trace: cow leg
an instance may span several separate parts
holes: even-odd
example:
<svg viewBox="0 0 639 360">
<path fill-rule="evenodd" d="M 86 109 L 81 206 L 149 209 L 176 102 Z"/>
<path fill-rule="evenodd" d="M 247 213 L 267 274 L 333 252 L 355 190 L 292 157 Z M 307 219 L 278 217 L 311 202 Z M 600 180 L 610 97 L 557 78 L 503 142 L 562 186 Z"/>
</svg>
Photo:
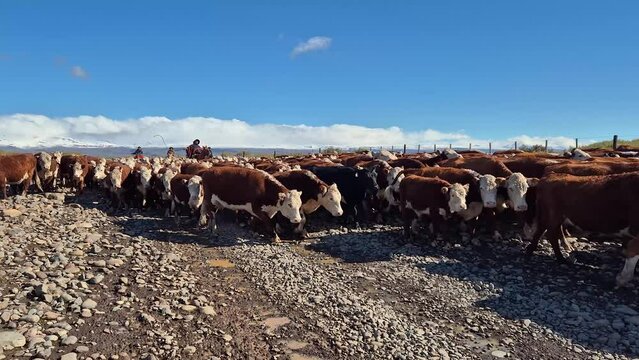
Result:
<svg viewBox="0 0 639 360">
<path fill-rule="evenodd" d="M 300 236 L 302 238 L 307 238 L 308 236 L 308 234 L 304 227 L 305 227 L 306 220 L 306 216 L 303 211 L 302 213 L 301 211 L 301 221 L 296 227 L 294 230 L 294 232 Z"/>
<path fill-rule="evenodd" d="M 414 218 L 414 213 L 413 211 L 409 209 L 403 208 L 402 210 L 403 228 L 403 232 L 405 237 L 410 239 L 412 237 L 412 233 L 411 228 L 412 226 L 412 222 Z"/>
<path fill-rule="evenodd" d="M 547 239 L 551 244 L 553 251 L 558 262 L 563 263 L 567 262 L 561 251 L 561 249 L 559 244 L 559 240 L 562 235 L 561 226 L 553 226 L 548 229 L 547 235 Z"/>
<path fill-rule="evenodd" d="M 262 211 L 256 211 L 256 215 L 263 223 L 265 230 L 266 235 L 268 235 L 272 237 L 272 242 L 275 243 L 279 243 L 280 239 L 277 233 L 276 232 L 270 217 L 265 213 Z"/>
<path fill-rule="evenodd" d="M 639 254 L 632 257 L 626 258 L 624 267 L 621 272 L 617 275 L 616 279 L 616 283 L 617 287 L 621 287 L 629 282 L 633 279 L 636 266 L 639 259 Z"/>
<path fill-rule="evenodd" d="M 622 271 L 617 275 L 616 280 L 617 287 L 621 287 L 629 282 L 633 279 L 636 265 L 639 260 L 639 235 L 629 241 L 625 246 L 624 253 L 626 258 L 624 267 Z"/>
</svg>

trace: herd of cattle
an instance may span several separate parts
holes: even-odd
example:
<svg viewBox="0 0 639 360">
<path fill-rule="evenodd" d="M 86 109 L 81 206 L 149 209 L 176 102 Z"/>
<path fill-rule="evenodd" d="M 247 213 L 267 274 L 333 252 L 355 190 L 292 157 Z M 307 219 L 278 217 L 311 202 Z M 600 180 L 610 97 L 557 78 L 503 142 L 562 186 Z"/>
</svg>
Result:
<svg viewBox="0 0 639 360">
<path fill-rule="evenodd" d="M 456 151 L 447 149 L 441 152 L 400 155 L 387 152 L 294 156 L 276 158 L 212 157 L 207 159 L 159 158 L 136 160 L 132 158 L 112 159 L 54 153 L 0 155 L 0 187 L 5 198 L 9 188 L 24 195 L 33 184 L 38 191 L 53 191 L 61 187 L 73 188 L 79 196 L 85 188 L 103 189 L 111 199 L 113 208 L 130 207 L 150 207 L 166 209 L 166 216 L 176 215 L 185 210 L 198 217 L 199 225 L 216 231 L 216 212 L 221 209 L 233 210 L 240 216 L 251 216 L 264 233 L 276 242 L 285 231 L 304 238 L 306 217 L 322 207 L 334 216 L 343 218 L 345 222 L 384 221 L 399 214 L 403 220 L 405 237 L 410 237 L 420 232 L 420 224 L 428 224 L 432 236 L 440 237 L 442 227 L 459 226 L 460 231 L 476 234 L 480 230 L 490 232 L 497 242 L 500 237 L 500 224 L 517 220 L 523 235 L 530 242 L 525 253 L 531 256 L 544 234 L 550 243 L 558 260 L 565 261 L 560 245 L 569 252 L 571 246 L 564 236 L 570 231 L 618 235 L 624 242 L 625 267 L 617 276 L 617 285 L 621 286 L 632 280 L 639 257 L 639 159 L 634 151 L 576 150 L 561 155 L 546 153 L 500 152 L 490 155 L 475 151 Z"/>
</svg>

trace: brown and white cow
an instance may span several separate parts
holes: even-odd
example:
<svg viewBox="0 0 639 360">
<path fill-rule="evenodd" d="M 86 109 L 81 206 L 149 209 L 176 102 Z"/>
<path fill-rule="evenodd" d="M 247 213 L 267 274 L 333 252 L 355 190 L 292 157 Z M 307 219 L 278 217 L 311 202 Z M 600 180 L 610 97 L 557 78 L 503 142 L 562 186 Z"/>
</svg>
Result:
<svg viewBox="0 0 639 360">
<path fill-rule="evenodd" d="M 177 211 L 177 206 L 182 205 L 188 207 L 191 211 L 192 214 L 197 214 L 202 204 L 204 196 L 202 185 L 202 179 L 199 175 L 185 174 L 178 174 L 171 177 L 170 184 L 171 203 L 170 207 L 169 214 L 175 215 Z"/>
<path fill-rule="evenodd" d="M 113 208 L 117 210 L 122 206 L 127 207 L 127 204 L 124 200 L 124 193 L 130 182 L 129 180 L 132 170 L 130 166 L 120 163 L 113 163 L 108 168 L 108 174 L 106 178 L 106 185 L 111 195 Z"/>
<path fill-rule="evenodd" d="M 62 153 L 58 152 L 51 154 L 44 152 L 34 154 L 37 160 L 37 174 L 40 180 L 42 187 L 45 191 L 51 191 L 56 188 L 59 169 L 62 157 Z"/>
<path fill-rule="evenodd" d="M 562 235 L 561 227 L 565 222 L 569 222 L 584 230 L 601 233 L 628 234 L 636 236 L 639 232 L 639 172 L 599 176 L 576 176 L 564 174 L 553 174 L 541 179 L 537 187 L 537 206 L 535 232 L 532 241 L 525 251 L 529 257 L 536 249 L 540 240 L 544 233 L 551 244 L 558 261 L 566 261 L 559 247 L 559 241 Z M 627 271 L 617 279 L 622 284 L 630 279 Z"/>
<path fill-rule="evenodd" d="M 0 181 L 3 184 L 2 189 L 3 196 L 6 197 L 6 185 L 22 185 L 22 195 L 25 195 L 29 188 L 33 180 L 35 180 L 36 185 L 41 192 L 42 189 L 39 178 L 36 174 L 37 161 L 33 154 L 13 154 L 9 155 L 0 155 L 0 171 L 2 178 Z"/>
<path fill-rule="evenodd" d="M 289 190 L 271 175 L 262 171 L 237 167 L 214 167 L 200 173 L 204 190 L 204 200 L 202 206 L 199 224 L 203 225 L 207 223 L 207 215 L 210 216 L 209 225 L 212 230 L 217 230 L 214 209 L 243 210 L 262 221 L 273 241 L 280 241 L 270 220 L 278 211 L 293 223 L 300 223 L 302 202 L 300 192 L 296 190 Z"/>
<path fill-rule="evenodd" d="M 410 237 L 412 233 L 411 230 L 415 225 L 415 221 L 426 215 L 431 218 L 431 232 L 435 235 L 439 236 L 439 227 L 442 216 L 449 212 L 454 213 L 467 210 L 466 196 L 469 189 L 469 185 L 453 184 L 437 178 L 429 178 L 411 175 L 403 179 L 400 185 L 400 207 L 404 224 L 404 232 L 405 236 Z"/>
<path fill-rule="evenodd" d="M 293 170 L 274 174 L 273 176 L 284 185 L 287 189 L 301 191 L 302 211 L 302 220 L 296 228 L 296 233 L 306 236 L 304 226 L 307 218 L 303 215 L 308 215 L 316 211 L 319 207 L 323 207 L 333 216 L 343 216 L 343 210 L 341 206 L 342 196 L 336 184 L 328 185 L 311 172 L 307 170 Z"/>
</svg>

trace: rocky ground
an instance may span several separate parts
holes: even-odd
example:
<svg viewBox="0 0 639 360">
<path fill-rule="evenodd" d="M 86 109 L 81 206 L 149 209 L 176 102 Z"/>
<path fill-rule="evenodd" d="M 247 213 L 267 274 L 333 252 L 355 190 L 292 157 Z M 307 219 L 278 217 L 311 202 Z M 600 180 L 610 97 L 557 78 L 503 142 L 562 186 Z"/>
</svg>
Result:
<svg viewBox="0 0 639 360">
<path fill-rule="evenodd" d="M 15 196 L 0 203 L 0 358 L 81 359 L 435 359 L 629 359 L 639 357 L 639 299 L 637 286 L 613 290 L 614 276 L 621 267 L 620 247 L 613 243 L 577 242 L 577 265 L 557 266 L 547 245 L 527 262 L 521 257 L 524 244 L 514 236 L 479 247 L 463 240 L 434 244 L 403 244 L 399 227 L 390 224 L 351 231 L 332 221 L 309 220 L 312 239 L 300 243 L 268 244 L 261 237 L 233 223 L 222 224 L 220 238 L 210 240 L 187 219 L 178 224 L 153 212 L 131 212 L 107 215 L 103 200 L 90 193 L 78 199 L 60 194 Z"/>
</svg>

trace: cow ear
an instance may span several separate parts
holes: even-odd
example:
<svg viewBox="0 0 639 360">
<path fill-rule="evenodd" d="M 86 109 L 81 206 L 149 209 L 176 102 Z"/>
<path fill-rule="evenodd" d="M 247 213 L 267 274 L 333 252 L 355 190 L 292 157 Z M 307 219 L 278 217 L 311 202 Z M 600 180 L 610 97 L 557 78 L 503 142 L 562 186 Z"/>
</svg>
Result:
<svg viewBox="0 0 639 360">
<path fill-rule="evenodd" d="M 355 174 L 355 177 L 358 177 L 359 173 L 357 171 Z"/>
<path fill-rule="evenodd" d="M 324 185 L 320 185 L 321 195 L 325 195 L 328 191 L 328 187 Z"/>
<path fill-rule="evenodd" d="M 441 190 L 442 194 L 447 194 L 449 190 L 449 188 L 447 187 L 442 187 Z"/>
<path fill-rule="evenodd" d="M 287 195 L 286 193 L 279 193 L 278 196 L 278 202 L 281 203 L 286 199 Z"/>
<path fill-rule="evenodd" d="M 503 177 L 497 177 L 496 179 L 496 183 L 498 187 L 504 187 L 506 183 L 507 179 Z"/>
<path fill-rule="evenodd" d="M 463 185 L 463 186 L 466 192 L 470 191 L 469 190 L 469 184 L 467 184 Z"/>
<path fill-rule="evenodd" d="M 529 187 L 535 187 L 537 186 L 539 182 L 539 178 L 527 178 L 527 183 Z"/>
</svg>

